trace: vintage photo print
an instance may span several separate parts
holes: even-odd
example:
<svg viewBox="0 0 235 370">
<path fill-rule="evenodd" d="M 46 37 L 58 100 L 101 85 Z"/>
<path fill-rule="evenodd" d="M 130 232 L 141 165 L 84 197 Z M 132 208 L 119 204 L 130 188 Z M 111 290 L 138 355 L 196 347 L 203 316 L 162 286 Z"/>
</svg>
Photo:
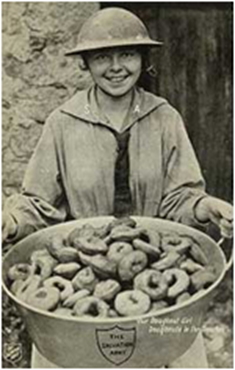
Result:
<svg viewBox="0 0 235 370">
<path fill-rule="evenodd" d="M 2 368 L 233 368 L 233 277 L 232 273 L 233 215 L 233 166 L 232 157 L 233 135 L 233 2 L 104 2 L 68 1 L 34 2 L 2 1 L 2 206 Z"/>
</svg>

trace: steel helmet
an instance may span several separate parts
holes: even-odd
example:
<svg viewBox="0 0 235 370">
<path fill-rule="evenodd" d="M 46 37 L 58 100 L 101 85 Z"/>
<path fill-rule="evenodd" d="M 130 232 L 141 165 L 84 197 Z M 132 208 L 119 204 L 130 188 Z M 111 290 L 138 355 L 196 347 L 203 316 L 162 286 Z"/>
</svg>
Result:
<svg viewBox="0 0 235 370">
<path fill-rule="evenodd" d="M 84 23 L 78 35 L 77 46 L 72 50 L 66 52 L 66 55 L 72 55 L 91 50 L 113 47 L 124 46 L 158 46 L 162 45 L 162 42 L 156 41 L 151 39 L 145 26 L 141 20 L 134 14 L 124 9 L 118 8 L 107 8 L 97 12 Z"/>
</svg>

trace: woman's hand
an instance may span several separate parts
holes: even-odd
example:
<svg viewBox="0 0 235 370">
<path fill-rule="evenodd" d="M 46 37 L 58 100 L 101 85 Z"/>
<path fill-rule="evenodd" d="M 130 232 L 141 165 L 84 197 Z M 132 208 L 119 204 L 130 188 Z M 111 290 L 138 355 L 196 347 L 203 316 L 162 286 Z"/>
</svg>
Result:
<svg viewBox="0 0 235 370">
<path fill-rule="evenodd" d="M 209 197 L 202 198 L 197 204 L 195 210 L 195 214 L 198 221 L 202 222 L 206 222 L 210 221 L 217 225 L 220 229 L 221 235 L 226 238 L 232 238 L 233 234 L 233 206 L 228 203 L 224 201 L 217 198 L 208 196 Z"/>
<path fill-rule="evenodd" d="M 14 218 L 10 214 L 6 213 L 3 213 L 2 218 L 2 243 L 6 243 L 7 241 L 15 236 L 17 232 L 17 223 Z"/>
</svg>

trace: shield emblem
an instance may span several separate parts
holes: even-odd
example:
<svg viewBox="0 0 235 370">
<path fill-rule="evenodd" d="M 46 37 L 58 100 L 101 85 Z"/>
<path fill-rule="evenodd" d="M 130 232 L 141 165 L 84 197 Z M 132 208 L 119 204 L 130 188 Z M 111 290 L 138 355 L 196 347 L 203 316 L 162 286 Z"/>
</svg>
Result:
<svg viewBox="0 0 235 370">
<path fill-rule="evenodd" d="M 116 365 L 120 365 L 129 360 L 133 353 L 135 348 L 136 342 L 136 327 L 130 328 L 123 328 L 117 325 L 113 326 L 113 327 L 105 329 L 96 329 L 96 337 L 97 345 L 99 350 L 106 360 Z"/>
</svg>

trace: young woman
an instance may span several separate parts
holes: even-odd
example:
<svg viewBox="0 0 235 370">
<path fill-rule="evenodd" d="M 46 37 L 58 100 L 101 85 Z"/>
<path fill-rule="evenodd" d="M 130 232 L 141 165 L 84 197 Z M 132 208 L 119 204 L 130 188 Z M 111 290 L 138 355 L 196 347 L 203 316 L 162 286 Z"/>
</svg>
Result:
<svg viewBox="0 0 235 370">
<path fill-rule="evenodd" d="M 78 46 L 67 55 L 81 55 L 84 63 L 83 67 L 88 68 L 95 84 L 87 90 L 79 92 L 67 102 L 51 114 L 47 121 L 41 138 L 28 166 L 21 193 L 8 198 L 3 219 L 3 240 L 16 241 L 39 229 L 72 219 L 105 215 L 115 215 L 119 217 L 126 215 L 139 215 L 165 218 L 193 226 L 202 225 L 210 221 L 220 226 L 221 234 L 231 238 L 232 230 L 232 206 L 205 193 L 204 182 L 195 155 L 178 112 L 164 99 L 147 92 L 136 86 L 146 62 L 146 51 L 151 47 L 158 47 L 161 43 L 150 39 L 146 28 L 138 18 L 126 10 L 108 8 L 97 13 L 85 23 L 80 32 Z"/>
</svg>

